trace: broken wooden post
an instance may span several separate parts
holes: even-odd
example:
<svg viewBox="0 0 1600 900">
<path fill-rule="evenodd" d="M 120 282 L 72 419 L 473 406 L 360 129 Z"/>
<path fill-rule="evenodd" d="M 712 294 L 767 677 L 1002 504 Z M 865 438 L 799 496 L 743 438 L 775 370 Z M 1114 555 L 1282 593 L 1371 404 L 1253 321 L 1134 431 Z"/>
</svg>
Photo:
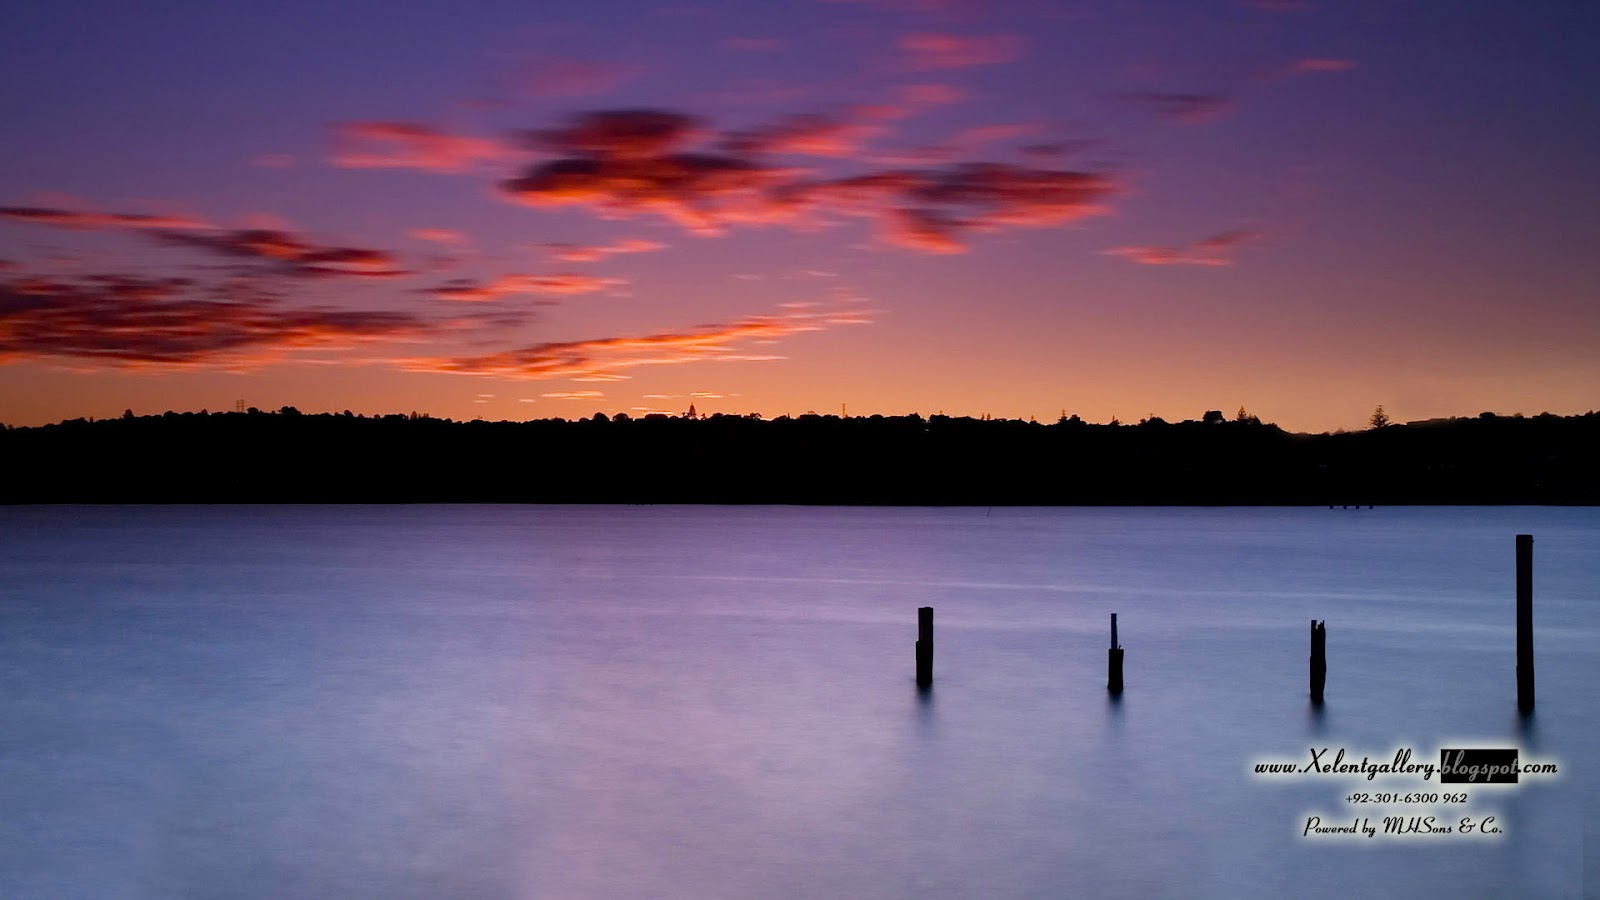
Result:
<svg viewBox="0 0 1600 900">
<path fill-rule="evenodd" d="M 1326 677 L 1326 640 L 1325 621 L 1321 623 L 1314 619 L 1311 622 L 1311 651 L 1309 669 L 1310 692 L 1313 703 L 1319 705 L 1323 703 Z"/>
<path fill-rule="evenodd" d="M 916 679 L 919 686 L 924 687 L 931 685 L 932 679 L 933 651 L 933 607 L 920 607 L 918 611 L 918 639 L 916 643 Z"/>
<path fill-rule="evenodd" d="M 1528 713 L 1535 707 L 1535 686 L 1533 652 L 1532 619 L 1532 535 L 1516 535 L 1516 666 L 1518 705 L 1520 712 Z"/>
<path fill-rule="evenodd" d="M 1117 614 L 1111 613 L 1111 644 L 1108 654 L 1108 691 L 1113 694 L 1120 694 L 1123 690 L 1123 650 L 1118 642 L 1117 629 Z"/>
</svg>

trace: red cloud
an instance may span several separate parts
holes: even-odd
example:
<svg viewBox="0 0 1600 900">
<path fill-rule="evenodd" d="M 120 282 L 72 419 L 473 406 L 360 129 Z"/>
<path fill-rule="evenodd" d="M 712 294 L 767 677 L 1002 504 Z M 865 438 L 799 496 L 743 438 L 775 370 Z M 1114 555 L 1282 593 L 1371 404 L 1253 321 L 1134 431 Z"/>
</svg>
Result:
<svg viewBox="0 0 1600 900">
<path fill-rule="evenodd" d="M 569 262 L 595 262 L 612 255 L 649 252 L 664 249 L 666 245 L 653 241 L 641 239 L 626 239 L 610 246 L 584 246 L 561 243 L 553 243 L 545 245 L 557 259 Z"/>
<path fill-rule="evenodd" d="M 460 278 L 428 292 L 441 299 L 472 302 L 493 301 L 505 296 L 520 294 L 545 295 L 574 295 L 598 292 L 608 287 L 627 283 L 624 279 L 610 278 L 598 278 L 575 274 L 541 275 L 509 274 L 484 282 Z"/>
<path fill-rule="evenodd" d="M 591 205 L 610 215 L 629 216 L 644 212 L 659 214 L 694 232 L 719 235 L 725 223 L 769 220 L 782 215 L 770 202 L 769 192 L 784 181 L 779 171 L 737 158 L 702 154 L 672 154 L 660 156 L 596 156 L 560 160 L 537 166 L 522 177 L 504 183 L 503 188 L 518 201 L 531 205 Z"/>
<path fill-rule="evenodd" d="M 118 366 L 192 367 L 214 365 L 247 365 L 262 362 L 286 350 L 413 336 L 423 330 L 423 322 L 402 313 L 277 308 L 271 298 L 262 295 L 228 296 L 225 289 L 212 296 L 194 296 L 198 287 L 186 279 L 146 279 L 109 275 L 73 280 L 35 278 L 0 283 L 0 363 L 42 358 L 71 358 Z"/>
<path fill-rule="evenodd" d="M 993 228 L 1056 224 L 1101 211 L 1100 203 L 1115 191 L 1110 178 L 1097 174 L 991 163 L 971 163 L 932 169 L 891 169 L 831 180 L 804 181 L 797 171 L 770 166 L 757 154 L 806 142 L 813 152 L 845 150 L 838 122 L 818 117 L 792 119 L 766 129 L 726 138 L 723 154 L 688 152 L 685 145 L 702 130 L 691 117 L 663 111 L 637 110 L 583 115 L 568 128 L 542 134 L 547 145 L 568 150 L 573 156 L 542 163 L 501 186 L 511 197 L 529 205 L 588 205 L 607 216 L 660 215 L 693 232 L 719 235 L 729 224 L 795 221 L 807 212 L 831 210 L 880 218 L 886 239 L 902 246 L 937 252 L 959 252 L 965 233 Z M 594 254 L 579 250 L 578 258 L 591 259 Z"/>
<path fill-rule="evenodd" d="M 0 218 L 30 223 L 77 230 L 141 229 L 201 229 L 209 227 L 201 221 L 186 217 L 67 210 L 54 208 L 24 207 L 0 207 Z"/>
<path fill-rule="evenodd" d="M 1354 60 L 1329 58 L 1305 58 L 1298 61 L 1291 66 L 1289 72 L 1293 74 L 1348 71 L 1356 68 L 1357 64 Z"/>
<path fill-rule="evenodd" d="M 1018 35 L 967 36 L 944 33 L 914 33 L 903 36 L 898 42 L 902 55 L 901 66 L 907 70 L 920 71 L 961 68 L 1010 62 L 1023 56 L 1025 44 Z"/>
<path fill-rule="evenodd" d="M 333 164 L 347 168 L 406 168 L 445 173 L 467 172 L 482 163 L 504 161 L 521 155 L 499 140 L 447 134 L 418 123 L 391 121 L 346 122 L 337 128 Z"/>
<path fill-rule="evenodd" d="M 544 147 L 559 153 L 579 154 L 601 158 L 652 158 L 677 150 L 699 138 L 701 131 L 699 121 L 693 117 L 668 111 L 649 109 L 632 109 L 592 112 L 578 115 L 564 128 L 533 132 L 530 136 Z"/>
<path fill-rule="evenodd" d="M 871 322 L 866 310 L 847 309 L 828 312 L 792 313 L 784 315 L 752 316 L 732 323 L 711 325 L 685 331 L 579 341 L 546 343 L 502 353 L 469 358 L 412 361 L 411 368 L 429 371 L 530 378 L 570 378 L 584 380 L 618 380 L 620 370 L 642 366 L 707 361 L 774 359 L 770 354 L 755 355 L 738 348 L 741 343 L 770 341 L 802 332 L 819 331 L 832 326 Z"/>
<path fill-rule="evenodd" d="M 279 264 L 285 274 L 323 276 L 400 277 L 411 273 L 397 267 L 397 261 L 386 251 L 362 248 L 319 246 L 291 233 L 276 229 L 244 229 L 213 233 L 198 233 L 175 231 L 161 231 L 154 233 L 157 239 L 169 244 L 199 248 L 225 256 L 266 261 Z"/>
<path fill-rule="evenodd" d="M 418 240 L 452 246 L 461 246 L 470 242 L 467 236 L 460 232 L 448 229 L 430 228 L 410 230 L 409 235 Z"/>
<path fill-rule="evenodd" d="M 1107 255 L 1118 256 L 1143 265 L 1187 265 L 1213 267 L 1223 267 L 1232 265 L 1234 253 L 1241 247 L 1259 239 L 1261 235 L 1257 232 L 1234 230 L 1215 235 L 1188 245 L 1172 247 L 1142 246 L 1119 247 L 1104 251 Z"/>
<path fill-rule="evenodd" d="M 806 155 L 826 157 L 850 157 L 857 153 L 862 143 L 882 132 L 883 127 L 833 119 L 815 115 L 800 115 L 763 129 L 730 135 L 724 143 L 728 151 L 737 155 L 780 154 Z"/>
<path fill-rule="evenodd" d="M 961 238 L 968 232 L 1008 227 L 1053 225 L 1105 211 L 1101 203 L 1117 191 L 1110 178 L 1098 174 L 1034 168 L 997 163 L 970 163 L 940 169 L 891 171 L 815 184 L 801 190 L 801 194 L 817 204 L 855 214 L 881 216 L 885 240 L 898 245 L 932 252 L 952 253 L 964 250 Z"/>
</svg>

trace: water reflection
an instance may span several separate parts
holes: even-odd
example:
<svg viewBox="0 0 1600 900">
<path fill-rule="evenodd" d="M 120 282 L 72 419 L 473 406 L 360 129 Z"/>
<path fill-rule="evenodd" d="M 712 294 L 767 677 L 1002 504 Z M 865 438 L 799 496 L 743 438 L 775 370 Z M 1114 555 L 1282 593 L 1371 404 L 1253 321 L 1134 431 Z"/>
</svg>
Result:
<svg viewBox="0 0 1600 900">
<path fill-rule="evenodd" d="M 1319 738 L 1327 735 L 1330 730 L 1326 705 L 1313 703 L 1308 706 L 1308 730 L 1311 735 Z"/>
</svg>

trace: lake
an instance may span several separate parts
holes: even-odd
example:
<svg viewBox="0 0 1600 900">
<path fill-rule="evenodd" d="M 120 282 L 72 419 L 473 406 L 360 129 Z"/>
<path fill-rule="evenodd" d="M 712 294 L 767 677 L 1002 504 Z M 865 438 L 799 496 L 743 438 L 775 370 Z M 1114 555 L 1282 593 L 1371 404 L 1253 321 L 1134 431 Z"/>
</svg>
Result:
<svg viewBox="0 0 1600 900">
<path fill-rule="evenodd" d="M 1600 890 L 1596 683 L 1600 683 L 1600 511 L 1592 508 L 989 508 L 369 506 L 0 507 L 0 895 L 9 898 L 214 898 L 1595 897 Z M 1509 748 L 1558 768 L 1511 785 L 1443 784 L 1414 775 L 1254 774 L 1257 761 L 1390 761 L 1403 748 L 1424 764 L 1455 748 Z M 1513 540 L 1534 534 L 1537 711 L 1516 713 Z M 1500 834 L 1306 834 L 1306 828 L 1434 817 L 1438 827 L 1492 816 Z M 1316 710 L 1306 695 L 1310 619 L 1327 621 L 1327 702 Z M 920 605 L 936 608 L 935 683 L 917 690 L 912 658 Z M 1119 700 L 1106 693 L 1109 614 L 1118 613 L 1127 685 Z M 1465 803 L 1349 801 L 1351 795 L 1456 791 Z"/>
</svg>

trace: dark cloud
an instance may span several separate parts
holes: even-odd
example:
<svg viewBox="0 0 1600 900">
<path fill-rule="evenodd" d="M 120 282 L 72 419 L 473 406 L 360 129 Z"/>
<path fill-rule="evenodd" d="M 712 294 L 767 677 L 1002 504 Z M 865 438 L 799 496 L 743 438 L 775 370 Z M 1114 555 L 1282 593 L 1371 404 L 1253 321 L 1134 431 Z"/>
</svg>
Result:
<svg viewBox="0 0 1600 900">
<path fill-rule="evenodd" d="M 36 207 L 0 207 L 0 218 L 29 223 L 76 230 L 157 229 L 199 229 L 209 227 L 197 219 L 175 216 L 98 212 Z"/>
<path fill-rule="evenodd" d="M 950 253 L 964 251 L 963 237 L 968 233 L 1010 227 L 1055 225 L 1104 211 L 1103 203 L 1117 191 L 1115 182 L 1103 174 L 1037 168 L 998 163 L 968 163 L 934 169 L 889 171 L 813 184 L 797 189 L 799 195 L 823 206 L 855 214 L 880 217 L 885 239 L 897 245 L 931 252 Z"/>
<path fill-rule="evenodd" d="M 781 185 L 785 177 L 777 170 L 740 158 L 707 154 L 675 153 L 655 156 L 592 156 L 559 160 L 536 166 L 522 177 L 503 183 L 504 190 L 517 200 L 528 205 L 591 205 L 607 215 L 622 216 L 650 213 L 661 215 L 692 231 L 707 234 L 720 234 L 727 223 L 771 220 L 779 215 L 770 202 L 770 191 Z"/>
<path fill-rule="evenodd" d="M 884 239 L 897 245 L 930 252 L 960 252 L 966 234 L 995 228 L 1052 225 L 1098 212 L 1116 189 L 1110 177 L 1101 174 L 986 162 L 927 168 L 886 169 L 835 179 L 808 177 L 803 171 L 771 164 L 766 155 L 784 152 L 849 155 L 867 126 L 825 117 L 794 117 L 768 127 L 724 136 L 717 152 L 697 152 L 692 143 L 707 131 L 694 117 L 660 110 L 635 110 L 581 115 L 566 128 L 539 133 L 546 148 L 564 150 L 570 155 L 533 166 L 526 174 L 501 185 L 512 198 L 532 206 L 586 205 L 611 218 L 654 213 L 701 234 L 720 234 L 730 225 L 772 223 L 815 224 L 817 214 L 832 212 L 878 218 Z M 1018 133 L 1016 126 L 1005 126 L 1007 135 Z"/>
<path fill-rule="evenodd" d="M 212 365 L 245 366 L 266 362 L 292 349 L 348 345 L 355 341 L 409 337 L 422 331 L 425 323 L 402 313 L 280 308 L 272 298 L 230 284 L 207 290 L 183 278 L 155 279 L 108 275 L 74 279 L 32 278 L 0 282 L 0 363 L 43 358 L 71 359 L 115 366 L 191 367 Z"/>
<path fill-rule="evenodd" d="M 405 276 L 412 273 L 399 267 L 396 259 L 388 252 L 374 249 L 317 245 L 301 237 L 280 229 L 243 229 L 214 232 L 153 231 L 154 238 L 166 244 L 201 249 L 226 257 L 263 261 L 274 264 L 274 269 L 283 274 L 330 277 L 356 277 L 385 278 Z"/>
<path fill-rule="evenodd" d="M 591 112 L 577 115 L 563 128 L 531 132 L 529 136 L 537 147 L 561 154 L 574 154 L 597 158 L 652 158 L 671 153 L 698 139 L 702 132 L 700 121 L 692 116 L 656 109 L 631 109 Z"/>
</svg>

